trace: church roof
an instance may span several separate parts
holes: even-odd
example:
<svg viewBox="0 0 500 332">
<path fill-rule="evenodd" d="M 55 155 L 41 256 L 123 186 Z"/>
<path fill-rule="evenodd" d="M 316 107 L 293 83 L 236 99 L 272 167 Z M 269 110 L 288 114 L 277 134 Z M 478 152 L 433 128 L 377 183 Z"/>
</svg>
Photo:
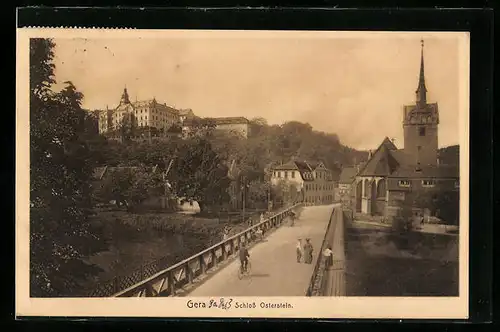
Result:
<svg viewBox="0 0 500 332">
<path fill-rule="evenodd" d="M 391 173 L 397 166 L 397 162 L 390 152 L 397 151 L 397 148 L 387 136 L 384 139 L 372 156 L 358 173 L 362 176 L 385 176 Z"/>
<path fill-rule="evenodd" d="M 399 150 L 394 150 L 390 151 L 391 156 L 394 158 L 399 165 L 408 165 L 414 163 L 414 161 L 411 155 L 407 153 L 404 149 L 397 149 Z"/>
</svg>

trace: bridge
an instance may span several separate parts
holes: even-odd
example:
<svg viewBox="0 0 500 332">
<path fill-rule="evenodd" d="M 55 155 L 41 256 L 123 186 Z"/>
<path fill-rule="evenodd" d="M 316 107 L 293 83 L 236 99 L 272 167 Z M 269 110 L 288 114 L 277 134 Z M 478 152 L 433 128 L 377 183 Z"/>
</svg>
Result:
<svg viewBox="0 0 500 332">
<path fill-rule="evenodd" d="M 316 206 L 303 206 L 299 204 L 292 206 L 249 228 L 187 259 L 142 280 L 125 289 L 116 292 L 111 296 L 118 297 L 190 296 L 300 296 L 343 295 L 345 291 L 344 271 L 343 224 L 343 213 L 339 203 L 330 205 Z M 299 238 L 304 239 L 309 238 L 314 249 L 312 262 L 308 264 L 303 262 L 298 263 L 296 257 L 296 245 Z M 249 249 L 251 268 L 249 275 L 238 279 L 239 260 L 237 251 L 243 242 Z M 327 264 L 327 259 L 321 254 L 328 244 L 335 254 L 333 264 Z M 292 227 L 288 217 L 292 211 L 300 211 L 299 216 Z M 264 230 L 264 237 L 255 236 L 258 230 Z"/>
</svg>

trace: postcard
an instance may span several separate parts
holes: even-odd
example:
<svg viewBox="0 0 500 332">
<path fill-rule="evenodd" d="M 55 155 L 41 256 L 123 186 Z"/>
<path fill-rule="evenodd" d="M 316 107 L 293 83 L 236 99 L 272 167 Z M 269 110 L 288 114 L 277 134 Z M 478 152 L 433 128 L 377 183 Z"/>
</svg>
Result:
<svg viewBox="0 0 500 332">
<path fill-rule="evenodd" d="M 387 32 L 69 29 L 19 28 L 17 32 L 16 191 L 16 316 L 126 317 L 357 318 L 468 318 L 469 64 L 469 34 L 462 32 Z"/>
</svg>

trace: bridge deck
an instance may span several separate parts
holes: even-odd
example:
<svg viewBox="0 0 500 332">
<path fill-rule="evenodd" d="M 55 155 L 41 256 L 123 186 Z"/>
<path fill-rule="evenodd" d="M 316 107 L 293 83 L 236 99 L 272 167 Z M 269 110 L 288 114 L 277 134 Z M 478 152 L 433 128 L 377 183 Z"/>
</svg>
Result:
<svg viewBox="0 0 500 332">
<path fill-rule="evenodd" d="M 238 278 L 239 259 L 232 262 L 196 288 L 191 291 L 188 295 L 193 297 L 200 296 L 304 296 L 309 285 L 318 253 L 321 249 L 321 246 L 334 205 L 305 207 L 300 218 L 293 227 L 284 225 L 266 238 L 266 239 L 249 250 L 251 264 L 252 268 L 250 277 Z M 310 238 L 314 248 L 312 264 L 296 263 L 296 244 L 298 238 Z"/>
</svg>

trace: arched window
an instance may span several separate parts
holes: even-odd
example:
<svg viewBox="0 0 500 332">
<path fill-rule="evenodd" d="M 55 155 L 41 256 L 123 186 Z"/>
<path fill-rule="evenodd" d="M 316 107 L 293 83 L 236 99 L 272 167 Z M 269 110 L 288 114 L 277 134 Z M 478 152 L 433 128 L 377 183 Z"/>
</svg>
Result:
<svg viewBox="0 0 500 332">
<path fill-rule="evenodd" d="M 377 197 L 385 197 L 386 195 L 386 181 L 385 179 L 381 179 L 378 183 L 377 190 Z"/>
</svg>

